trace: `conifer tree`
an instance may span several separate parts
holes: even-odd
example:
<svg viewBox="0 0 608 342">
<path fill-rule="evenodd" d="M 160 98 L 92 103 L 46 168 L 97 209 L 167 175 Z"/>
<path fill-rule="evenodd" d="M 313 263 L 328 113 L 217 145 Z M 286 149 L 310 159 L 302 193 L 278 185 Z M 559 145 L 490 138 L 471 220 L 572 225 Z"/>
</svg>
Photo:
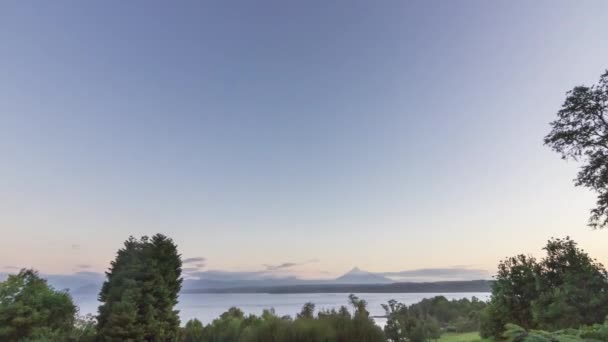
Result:
<svg viewBox="0 0 608 342">
<path fill-rule="evenodd" d="M 177 247 L 171 239 L 161 234 L 157 234 L 151 238 L 145 236 L 139 239 L 131 237 L 124 243 L 124 247 L 118 251 L 116 259 L 112 262 L 110 270 L 106 273 L 107 279 L 103 285 L 99 297 L 102 304 L 99 308 L 98 321 L 98 333 L 105 340 L 123 340 L 128 339 L 153 341 L 167 341 L 174 340 L 177 336 L 180 323 L 178 313 L 174 308 L 178 301 L 178 295 L 182 285 L 181 270 L 181 258 L 177 251 Z"/>
</svg>

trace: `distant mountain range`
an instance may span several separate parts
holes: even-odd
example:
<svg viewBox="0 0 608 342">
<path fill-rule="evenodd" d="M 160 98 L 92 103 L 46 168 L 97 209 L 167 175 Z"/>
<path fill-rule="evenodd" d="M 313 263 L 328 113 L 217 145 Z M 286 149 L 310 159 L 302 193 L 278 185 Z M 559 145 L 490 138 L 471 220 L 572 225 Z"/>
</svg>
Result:
<svg viewBox="0 0 608 342">
<path fill-rule="evenodd" d="M 223 289 L 246 288 L 264 288 L 276 286 L 324 285 L 331 284 L 383 284 L 394 283 L 394 281 L 381 275 L 365 271 L 356 267 L 343 275 L 335 279 L 318 279 L 314 280 L 302 279 L 295 277 L 268 277 L 257 279 L 233 279 L 229 280 L 221 279 L 210 279 L 206 277 L 199 279 L 186 279 L 183 284 L 183 289 L 188 291 L 193 290 L 206 290 Z"/>
<path fill-rule="evenodd" d="M 221 272 L 212 272 L 202 273 L 199 279 L 185 279 L 182 288 L 182 292 L 187 293 L 315 293 L 326 292 L 330 293 L 371 292 L 488 292 L 490 282 L 486 280 L 465 280 L 429 282 L 398 282 L 383 275 L 362 270 L 355 266 L 353 269 L 341 276 L 334 279 L 323 279 L 311 280 L 294 277 L 277 277 L 265 276 L 246 279 L 235 273 L 229 277 L 223 276 Z M 97 295 L 105 278 L 105 274 L 93 272 L 79 272 L 68 275 L 43 275 L 55 289 L 67 289 L 74 297 Z M 0 280 L 6 276 L 6 274 L 0 274 Z"/>
<path fill-rule="evenodd" d="M 236 280 L 226 281 L 203 279 L 185 281 L 182 292 L 187 293 L 388 293 L 393 292 L 397 293 L 452 292 L 489 292 L 491 282 L 486 280 L 445 281 L 431 282 L 397 282 L 380 274 L 365 271 L 356 267 L 338 278 L 326 280 L 304 280 L 293 277 L 279 278 L 269 278 L 250 280 Z"/>
<path fill-rule="evenodd" d="M 357 267 L 355 267 L 345 274 L 335 279 L 334 282 L 340 284 L 384 284 L 393 283 L 396 282 L 384 276 L 361 270 Z"/>
</svg>

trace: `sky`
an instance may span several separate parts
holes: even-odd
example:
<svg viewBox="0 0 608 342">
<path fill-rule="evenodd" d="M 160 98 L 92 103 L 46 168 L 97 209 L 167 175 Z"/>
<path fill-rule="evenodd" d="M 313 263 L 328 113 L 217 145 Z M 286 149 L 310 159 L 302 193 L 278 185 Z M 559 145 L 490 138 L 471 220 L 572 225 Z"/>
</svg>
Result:
<svg viewBox="0 0 608 342">
<path fill-rule="evenodd" d="M 388 273 L 416 270 L 486 270 L 491 275 L 500 259 L 519 253 L 539 255 L 547 238 L 570 236 L 591 255 L 608 265 L 608 231 L 592 231 L 586 224 L 595 194 L 573 185 L 579 163 L 565 161 L 541 143 L 569 88 L 595 83 L 608 65 L 608 2 L 602 1 L 237 1 L 30 1 L 0 1 L 0 260 L 3 271 L 30 266 L 47 273 L 104 272 L 127 237 L 164 233 L 175 240 L 183 257 L 199 271 L 269 272 L 306 278 L 335 277 L 356 266 L 367 271 Z"/>
</svg>

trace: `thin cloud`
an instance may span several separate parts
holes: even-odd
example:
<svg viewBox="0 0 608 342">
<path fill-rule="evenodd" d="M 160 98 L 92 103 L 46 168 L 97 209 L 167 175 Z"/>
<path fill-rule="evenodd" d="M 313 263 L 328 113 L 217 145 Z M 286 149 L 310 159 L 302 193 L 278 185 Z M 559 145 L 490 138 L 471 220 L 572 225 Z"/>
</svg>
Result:
<svg viewBox="0 0 608 342">
<path fill-rule="evenodd" d="M 9 270 L 16 270 L 20 269 L 20 267 L 14 266 L 5 266 L 2 268 Z"/>
<path fill-rule="evenodd" d="M 466 280 L 489 279 L 490 275 L 488 271 L 483 269 L 466 268 L 458 267 L 452 267 L 450 268 L 427 268 L 394 272 L 382 272 L 377 274 L 403 281 L 409 280 L 420 281 L 430 281 L 453 280 Z"/>
<path fill-rule="evenodd" d="M 86 264 L 80 264 L 75 266 L 78 268 L 81 269 L 88 269 L 92 267 L 92 265 Z"/>
<path fill-rule="evenodd" d="M 332 275 L 335 273 L 333 272 L 326 271 L 322 270 L 318 270 L 317 273 L 322 274 L 328 275 Z"/>
<path fill-rule="evenodd" d="M 290 262 L 287 262 L 276 265 L 272 265 L 266 264 L 262 265 L 267 269 L 265 270 L 271 271 L 288 268 L 290 268 L 299 264 L 297 263 Z"/>
<path fill-rule="evenodd" d="M 231 280 L 254 280 L 269 277 L 268 273 L 264 271 L 236 271 L 214 270 L 207 270 L 209 271 L 192 272 L 187 275 L 198 278 L 202 279 L 213 280 L 220 280 L 224 281 Z"/>
<path fill-rule="evenodd" d="M 81 247 L 81 245 L 77 244 L 72 244 L 71 247 L 72 250 L 79 250 Z"/>
<path fill-rule="evenodd" d="M 297 266 L 313 263 L 319 262 L 319 259 L 314 258 L 316 259 L 310 259 L 306 261 L 302 262 L 286 262 L 274 265 L 268 264 L 264 264 L 263 266 L 265 267 L 266 271 L 274 271 L 278 270 L 291 268 Z"/>
<path fill-rule="evenodd" d="M 206 265 L 204 262 L 206 258 L 200 257 L 194 257 L 192 258 L 188 258 L 183 261 L 184 266 L 182 269 L 182 271 L 187 278 L 196 277 L 194 274 L 200 273 L 202 270 Z"/>
<path fill-rule="evenodd" d="M 205 262 L 206 260 L 206 258 L 202 257 L 190 257 L 192 258 L 187 258 L 182 261 L 183 264 L 198 263 L 200 264 Z"/>
</svg>

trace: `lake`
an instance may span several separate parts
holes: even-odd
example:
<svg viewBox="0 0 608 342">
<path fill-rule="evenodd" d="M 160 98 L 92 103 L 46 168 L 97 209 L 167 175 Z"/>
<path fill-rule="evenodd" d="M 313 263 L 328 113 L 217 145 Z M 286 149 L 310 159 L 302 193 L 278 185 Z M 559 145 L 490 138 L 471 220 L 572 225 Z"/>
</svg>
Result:
<svg viewBox="0 0 608 342">
<path fill-rule="evenodd" d="M 209 323 L 232 306 L 238 307 L 247 314 L 261 314 L 264 309 L 273 308 L 279 316 L 286 315 L 295 316 L 300 310 L 304 303 L 311 302 L 316 305 L 316 310 L 338 308 L 342 305 L 348 305 L 348 293 L 312 293 L 310 294 L 181 294 L 178 307 L 183 325 L 190 318 L 197 318 L 205 324 Z M 391 298 L 408 305 L 421 301 L 422 299 L 442 295 L 449 299 L 457 299 L 477 297 L 482 300 L 489 299 L 490 293 L 483 292 L 481 293 L 361 293 L 355 294 L 368 302 L 368 309 L 372 316 L 380 316 L 384 314 L 381 304 L 386 304 Z M 94 297 L 74 297 L 75 301 L 80 308 L 80 314 L 96 313 L 98 304 Z M 376 322 L 380 325 L 384 325 L 385 320 L 381 318 L 375 318 Z"/>
</svg>

